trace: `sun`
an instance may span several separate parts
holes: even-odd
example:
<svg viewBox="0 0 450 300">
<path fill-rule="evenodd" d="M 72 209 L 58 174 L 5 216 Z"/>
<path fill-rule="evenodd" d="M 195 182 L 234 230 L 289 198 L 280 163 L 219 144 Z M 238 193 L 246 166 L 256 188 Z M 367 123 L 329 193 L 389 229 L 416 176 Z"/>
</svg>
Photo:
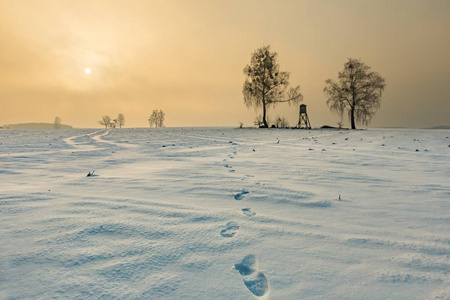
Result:
<svg viewBox="0 0 450 300">
<path fill-rule="evenodd" d="M 90 68 L 86 68 L 85 71 L 86 74 L 90 74 L 91 73 L 91 69 Z"/>
</svg>

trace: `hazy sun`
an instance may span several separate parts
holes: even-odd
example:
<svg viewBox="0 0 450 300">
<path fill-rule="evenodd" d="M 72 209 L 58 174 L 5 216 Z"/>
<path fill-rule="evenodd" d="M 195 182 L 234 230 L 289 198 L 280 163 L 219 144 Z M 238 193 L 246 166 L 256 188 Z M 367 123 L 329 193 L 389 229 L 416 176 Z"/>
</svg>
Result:
<svg viewBox="0 0 450 300">
<path fill-rule="evenodd" d="M 85 71 L 86 74 L 90 74 L 91 73 L 91 69 L 90 68 L 86 68 Z"/>
</svg>

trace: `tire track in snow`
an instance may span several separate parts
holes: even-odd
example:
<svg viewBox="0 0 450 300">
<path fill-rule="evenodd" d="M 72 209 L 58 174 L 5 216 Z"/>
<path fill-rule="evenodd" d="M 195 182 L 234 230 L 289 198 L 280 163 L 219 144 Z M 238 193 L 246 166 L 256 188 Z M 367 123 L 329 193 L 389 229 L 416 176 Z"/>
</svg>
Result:
<svg viewBox="0 0 450 300">
<path fill-rule="evenodd" d="M 88 142 L 82 143 L 76 143 L 75 140 L 79 138 L 85 137 L 89 137 L 91 140 L 96 142 L 100 144 L 106 144 L 118 147 L 129 148 L 133 148 L 137 145 L 133 145 L 115 142 L 102 139 L 106 135 L 110 134 L 110 130 L 106 130 L 105 132 L 101 133 L 104 130 L 100 130 L 87 134 L 80 135 L 68 137 L 63 140 L 66 144 L 77 149 L 70 149 L 66 151 L 88 151 L 101 150 L 105 149 Z"/>
<path fill-rule="evenodd" d="M 89 137 L 102 131 L 103 130 L 99 130 L 91 133 L 73 136 L 63 139 L 63 140 L 67 145 L 72 147 L 76 149 L 68 149 L 65 151 L 89 151 L 100 150 L 101 148 L 95 146 L 90 144 L 84 144 L 86 143 L 80 144 L 75 142 L 75 139 L 83 137 Z"/>
<path fill-rule="evenodd" d="M 121 143 L 111 141 L 102 139 L 102 137 L 106 136 L 106 135 L 110 134 L 111 130 L 109 130 L 101 134 L 93 136 L 92 139 L 99 143 L 104 143 L 118 147 L 131 148 L 137 147 L 136 146 L 136 145 Z"/>
</svg>

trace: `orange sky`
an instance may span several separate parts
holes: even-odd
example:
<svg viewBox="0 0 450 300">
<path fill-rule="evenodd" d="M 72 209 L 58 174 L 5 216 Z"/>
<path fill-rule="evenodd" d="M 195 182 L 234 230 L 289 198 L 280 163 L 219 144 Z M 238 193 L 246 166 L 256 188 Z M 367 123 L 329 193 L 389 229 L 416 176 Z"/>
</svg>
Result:
<svg viewBox="0 0 450 300">
<path fill-rule="evenodd" d="M 330 113 L 325 103 L 324 80 L 336 77 L 349 57 L 361 59 L 387 79 L 381 107 L 370 126 L 424 127 L 450 124 L 450 1 L 443 0 L 367 1 L 277 1 L 247 0 L 113 1 L 17 1 L 0 0 L 0 124 L 32 122 L 53 122 L 55 116 L 61 117 L 63 123 L 78 127 L 101 127 L 97 123 L 105 113 L 114 117 L 119 113 L 125 114 L 126 127 L 144 127 L 153 109 L 162 109 L 166 114 L 166 126 L 237 126 L 240 120 L 247 126 L 251 125 L 257 113 L 245 107 L 241 90 L 244 79 L 242 71 L 256 48 L 269 44 L 278 53 L 281 70 L 291 72 L 291 85 L 300 84 L 313 126 L 336 125 L 339 117 Z M 285 105 L 270 111 L 270 116 L 286 116 L 293 126 L 298 120 L 298 108 Z M 87 75 L 84 71 L 88 66 L 93 72 Z"/>
</svg>

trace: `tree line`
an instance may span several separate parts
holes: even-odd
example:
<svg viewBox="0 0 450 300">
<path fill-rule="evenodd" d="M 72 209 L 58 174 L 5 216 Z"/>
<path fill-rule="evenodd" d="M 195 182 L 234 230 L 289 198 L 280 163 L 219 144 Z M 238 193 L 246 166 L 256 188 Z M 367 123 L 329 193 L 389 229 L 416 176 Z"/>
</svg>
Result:
<svg viewBox="0 0 450 300">
<path fill-rule="evenodd" d="M 148 120 L 150 127 L 154 126 L 157 127 L 164 127 L 165 113 L 161 110 L 153 110 L 153 111 Z"/>
<path fill-rule="evenodd" d="M 106 127 L 106 129 L 111 128 L 117 128 L 117 127 L 121 128 L 123 127 L 125 123 L 125 119 L 124 114 L 120 113 L 119 113 L 116 119 L 112 119 L 109 115 L 103 115 L 101 120 L 97 122 L 101 125 Z M 153 111 L 148 120 L 150 127 L 164 127 L 165 115 L 165 113 L 161 110 L 153 110 Z M 60 125 L 61 120 L 57 117 L 57 119 L 55 119 L 55 128 L 58 128 L 56 127 L 57 121 L 58 121 Z"/>
<path fill-rule="evenodd" d="M 340 114 L 342 119 L 343 114 L 347 111 L 352 129 L 356 129 L 356 123 L 368 125 L 376 111 L 381 106 L 381 96 L 386 86 L 385 79 L 375 72 L 363 62 L 357 59 L 349 58 L 341 72 L 339 72 L 337 81 L 330 79 L 325 81 L 326 86 L 323 90 L 327 97 L 326 103 L 331 111 Z M 270 50 L 270 45 L 259 48 L 252 54 L 250 63 L 244 69 L 245 80 L 242 91 L 245 105 L 257 109 L 262 109 L 262 115 L 257 117 L 254 124 L 260 127 L 269 127 L 267 110 L 279 103 L 297 104 L 303 100 L 299 84 L 295 87 L 289 87 L 290 73 L 280 71 L 277 53 Z M 275 122 L 277 127 L 288 123 L 278 116 Z M 339 125 L 342 126 L 342 120 Z"/>
<path fill-rule="evenodd" d="M 103 115 L 101 120 L 97 122 L 106 128 L 106 129 L 110 128 L 122 128 L 125 124 L 125 118 L 123 113 L 119 113 L 117 118 L 113 119 L 108 115 Z M 165 113 L 161 110 L 153 110 L 153 111 L 148 120 L 150 127 L 164 127 Z M 54 121 L 53 125 L 54 129 L 61 129 L 61 118 L 57 116 Z"/>
<path fill-rule="evenodd" d="M 108 115 L 104 115 L 102 116 L 102 120 L 98 121 L 99 124 L 105 126 L 105 128 L 118 128 L 116 127 L 122 128 L 122 127 L 125 123 L 125 118 L 123 114 L 121 113 L 119 113 L 116 119 L 110 119 L 112 118 Z"/>
</svg>

